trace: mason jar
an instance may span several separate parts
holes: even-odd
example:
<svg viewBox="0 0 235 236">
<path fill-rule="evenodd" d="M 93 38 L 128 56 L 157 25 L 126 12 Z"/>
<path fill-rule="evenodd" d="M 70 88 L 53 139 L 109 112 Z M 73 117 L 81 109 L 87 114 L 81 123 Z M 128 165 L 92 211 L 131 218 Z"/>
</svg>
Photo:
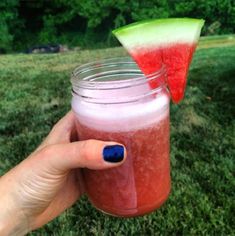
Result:
<svg viewBox="0 0 235 236">
<path fill-rule="evenodd" d="M 102 170 L 81 169 L 85 188 L 85 192 L 93 205 L 98 209 L 104 212 L 115 216 L 128 217 L 143 215 L 152 211 L 160 207 L 167 200 L 171 187 L 169 150 L 169 105 L 170 97 L 166 85 L 166 71 L 164 66 L 154 73 L 146 77 L 142 73 L 134 61 L 129 58 L 118 58 L 99 61 L 81 66 L 75 69 L 71 77 L 72 87 L 72 108 L 76 116 L 76 126 L 79 137 L 79 140 L 96 139 L 106 141 L 115 141 L 124 144 L 127 150 L 127 157 L 125 162 L 121 166 L 110 169 Z"/>
</svg>

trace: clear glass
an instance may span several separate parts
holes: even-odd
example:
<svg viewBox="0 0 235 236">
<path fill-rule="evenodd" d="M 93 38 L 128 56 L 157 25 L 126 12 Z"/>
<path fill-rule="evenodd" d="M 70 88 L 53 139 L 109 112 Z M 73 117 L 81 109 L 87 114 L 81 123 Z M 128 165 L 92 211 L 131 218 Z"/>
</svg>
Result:
<svg viewBox="0 0 235 236">
<path fill-rule="evenodd" d="M 134 62 L 129 58 L 115 58 L 84 65 L 78 68 L 73 72 L 71 81 L 73 89 L 72 108 L 75 113 L 77 118 L 76 125 L 80 140 L 94 139 L 116 141 L 124 144 L 127 149 L 127 158 L 124 164 L 118 167 L 106 170 L 95 170 L 83 169 L 82 173 L 84 181 L 85 191 L 89 199 L 96 208 L 106 213 L 117 216 L 126 217 L 139 216 L 150 212 L 160 207 L 167 200 L 171 188 L 170 172 L 169 149 L 169 93 L 166 87 L 166 75 L 164 67 L 152 75 L 145 77 Z"/>
</svg>

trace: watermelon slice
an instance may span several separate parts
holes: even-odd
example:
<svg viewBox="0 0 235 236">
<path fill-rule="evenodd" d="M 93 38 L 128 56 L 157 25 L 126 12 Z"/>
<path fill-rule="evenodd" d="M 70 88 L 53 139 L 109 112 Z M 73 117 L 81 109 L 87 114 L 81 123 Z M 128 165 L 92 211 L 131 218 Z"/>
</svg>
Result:
<svg viewBox="0 0 235 236">
<path fill-rule="evenodd" d="M 184 95 L 186 84 L 188 69 L 200 35 L 201 29 L 204 24 L 204 20 L 187 18 L 171 18 L 167 19 L 162 19 L 148 20 L 134 23 L 114 30 L 113 33 L 136 62 L 146 76 L 159 70 L 163 63 L 166 65 L 168 79 L 167 82 L 173 102 L 177 103 L 181 101 Z M 150 86 L 154 86 L 150 84 Z"/>
</svg>

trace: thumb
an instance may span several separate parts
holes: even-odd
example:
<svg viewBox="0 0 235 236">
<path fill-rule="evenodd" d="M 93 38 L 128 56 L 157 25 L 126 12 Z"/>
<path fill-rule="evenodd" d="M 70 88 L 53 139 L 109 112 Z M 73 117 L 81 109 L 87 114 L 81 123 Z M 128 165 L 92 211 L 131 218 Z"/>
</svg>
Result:
<svg viewBox="0 0 235 236">
<path fill-rule="evenodd" d="M 120 165 L 125 161 L 126 155 L 126 150 L 124 146 L 120 144 L 113 142 L 106 142 L 95 140 L 88 140 L 84 141 L 80 141 L 71 143 L 63 144 L 59 144 L 48 146 L 41 150 L 39 156 L 43 157 L 40 161 L 45 161 L 45 165 L 59 170 L 64 171 L 75 168 L 79 168 L 100 169 L 104 169 L 114 167 Z"/>
</svg>

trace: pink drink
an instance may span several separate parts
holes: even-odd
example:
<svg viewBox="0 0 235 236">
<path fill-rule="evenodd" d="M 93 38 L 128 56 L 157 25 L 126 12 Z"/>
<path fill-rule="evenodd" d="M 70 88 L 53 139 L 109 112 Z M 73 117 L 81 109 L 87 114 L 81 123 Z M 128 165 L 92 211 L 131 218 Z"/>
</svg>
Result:
<svg viewBox="0 0 235 236">
<path fill-rule="evenodd" d="M 117 90 L 117 82 L 112 82 L 112 89 L 86 91 L 84 98 L 73 96 L 72 106 L 77 118 L 77 129 L 80 140 L 94 139 L 116 141 L 124 144 L 127 149 L 127 158 L 124 164 L 116 168 L 105 170 L 95 170 L 83 169 L 83 174 L 85 190 L 90 200 L 95 207 L 109 214 L 126 217 L 142 215 L 158 208 L 165 202 L 169 194 L 171 185 L 170 176 L 169 149 L 169 96 L 164 86 L 159 88 L 156 93 L 152 93 L 147 82 L 143 84 L 130 87 L 123 86 Z M 131 97 L 147 95 L 131 102 L 111 103 L 110 100 L 114 97 L 119 99 L 127 99 L 131 93 Z M 90 96 L 95 97 L 95 101 L 100 101 L 97 103 L 91 102 L 85 99 Z M 109 103 L 102 103 L 99 99 L 105 101 L 109 100 Z"/>
</svg>

